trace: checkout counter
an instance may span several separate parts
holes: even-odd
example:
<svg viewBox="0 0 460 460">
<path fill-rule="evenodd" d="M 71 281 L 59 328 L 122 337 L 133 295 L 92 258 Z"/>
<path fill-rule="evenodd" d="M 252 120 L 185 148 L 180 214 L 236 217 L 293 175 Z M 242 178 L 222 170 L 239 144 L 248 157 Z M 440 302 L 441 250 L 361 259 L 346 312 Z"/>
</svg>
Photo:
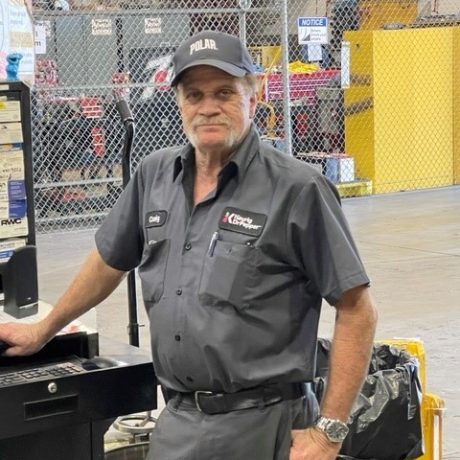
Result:
<svg viewBox="0 0 460 460">
<path fill-rule="evenodd" d="M 104 460 L 104 434 L 118 416 L 155 409 L 157 405 L 156 381 L 150 356 L 135 347 L 98 336 L 97 332 L 75 323 L 52 340 L 38 353 L 30 357 L 10 358 L 0 356 L 0 460 Z M 40 302 L 37 315 L 18 320 L 5 313 L 0 306 L 0 321 L 35 321 L 48 307 Z"/>
<path fill-rule="evenodd" d="M 100 337 L 95 330 L 86 327 L 81 320 L 67 327 L 35 355 L 29 357 L 11 358 L 0 356 L 0 460 L 104 460 L 104 434 L 117 417 L 138 412 L 148 411 L 156 408 L 156 381 L 150 356 L 135 347 Z M 39 301 L 36 263 L 31 124 L 30 88 L 22 82 L 0 81 L 0 158 L 4 169 L 11 172 L 12 181 L 2 183 L 2 199 L 6 199 L 8 206 L 3 206 L 0 221 L 0 321 L 36 322 L 52 307 Z"/>
</svg>

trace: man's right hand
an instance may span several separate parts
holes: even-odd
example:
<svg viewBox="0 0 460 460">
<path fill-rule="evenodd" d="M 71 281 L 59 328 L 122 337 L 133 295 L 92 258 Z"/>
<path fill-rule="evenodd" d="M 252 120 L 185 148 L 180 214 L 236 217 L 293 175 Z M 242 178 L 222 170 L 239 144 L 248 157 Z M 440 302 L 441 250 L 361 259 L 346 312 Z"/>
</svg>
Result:
<svg viewBox="0 0 460 460">
<path fill-rule="evenodd" d="M 47 342 L 47 337 L 44 331 L 41 323 L 26 324 L 20 323 L 2 323 L 0 326 L 0 339 L 10 346 L 2 353 L 2 356 L 22 356 L 31 355 L 39 351 Z"/>
<path fill-rule="evenodd" d="M 94 249 L 87 258 L 69 287 L 56 304 L 42 320 L 36 323 L 29 324 L 19 323 L 6 323 L 0 324 L 0 339 L 8 344 L 9 348 L 4 352 L 2 356 L 17 356 L 30 355 L 38 352 L 41 348 L 67 325 L 80 316 L 103 301 L 119 284 L 126 273 L 113 268 L 104 261 L 98 251 Z"/>
</svg>

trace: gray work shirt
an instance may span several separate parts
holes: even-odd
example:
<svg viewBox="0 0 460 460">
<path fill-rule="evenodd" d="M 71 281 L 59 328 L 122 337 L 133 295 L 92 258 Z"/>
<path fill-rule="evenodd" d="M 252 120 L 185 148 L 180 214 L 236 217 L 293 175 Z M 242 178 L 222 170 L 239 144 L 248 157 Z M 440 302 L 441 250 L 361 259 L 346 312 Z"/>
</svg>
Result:
<svg viewBox="0 0 460 460">
<path fill-rule="evenodd" d="M 297 382 L 313 380 L 314 375 L 316 340 L 322 298 L 335 305 L 346 290 L 369 282 L 340 206 L 339 196 L 334 186 L 323 176 L 307 164 L 282 153 L 261 141 L 254 127 L 219 175 L 217 188 L 197 205 L 193 206 L 194 151 L 191 146 L 171 148 L 155 152 L 144 159 L 127 187 L 96 234 L 96 245 L 106 263 L 119 270 L 130 270 L 137 266 L 141 280 L 144 300 L 151 324 L 151 344 L 156 374 L 163 385 L 177 391 L 207 390 L 232 392 L 266 382 Z"/>
</svg>

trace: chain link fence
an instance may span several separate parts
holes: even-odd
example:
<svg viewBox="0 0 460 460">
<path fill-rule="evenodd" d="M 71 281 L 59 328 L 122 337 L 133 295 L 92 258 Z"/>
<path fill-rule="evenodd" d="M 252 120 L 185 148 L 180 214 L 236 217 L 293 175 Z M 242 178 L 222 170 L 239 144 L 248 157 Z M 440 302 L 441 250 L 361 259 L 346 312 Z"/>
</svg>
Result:
<svg viewBox="0 0 460 460">
<path fill-rule="evenodd" d="M 136 123 L 136 134 L 132 155 L 132 168 L 136 167 L 142 157 L 159 148 L 184 142 L 184 138 L 174 94 L 169 87 L 171 54 L 182 41 L 199 30 L 212 29 L 239 35 L 250 48 L 260 76 L 260 101 L 255 122 L 265 140 L 319 169 L 335 183 L 344 197 L 450 185 L 460 182 L 460 156 L 457 137 L 460 67 L 456 54 L 460 45 L 460 5 L 458 0 L 186 0 L 33 0 L 34 23 L 46 31 L 46 49 L 37 55 L 35 86 L 33 90 L 33 143 L 35 178 L 35 202 L 38 232 L 96 227 L 121 192 L 121 159 L 124 131 L 116 109 L 113 93 L 122 91 L 129 101 Z"/>
</svg>

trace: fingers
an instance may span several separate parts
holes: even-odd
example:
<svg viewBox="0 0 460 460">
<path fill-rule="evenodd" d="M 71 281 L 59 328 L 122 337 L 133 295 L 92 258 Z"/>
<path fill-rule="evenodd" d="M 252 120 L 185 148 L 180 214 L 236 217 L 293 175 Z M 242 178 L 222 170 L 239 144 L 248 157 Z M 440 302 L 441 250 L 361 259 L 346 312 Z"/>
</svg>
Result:
<svg viewBox="0 0 460 460">
<path fill-rule="evenodd" d="M 1 354 L 10 347 L 10 344 L 1 340 L 0 341 L 0 354 Z"/>
<path fill-rule="evenodd" d="M 0 325 L 0 355 L 10 357 L 24 355 L 31 355 L 41 348 L 38 341 L 38 337 L 34 325 L 15 323 L 4 323 Z"/>
<path fill-rule="evenodd" d="M 340 444 L 335 443 L 331 443 L 324 438 L 323 435 L 313 428 L 309 428 L 304 430 L 294 430 L 291 432 L 292 440 L 292 444 L 290 452 L 289 460 L 335 460 L 340 449 Z"/>
</svg>

